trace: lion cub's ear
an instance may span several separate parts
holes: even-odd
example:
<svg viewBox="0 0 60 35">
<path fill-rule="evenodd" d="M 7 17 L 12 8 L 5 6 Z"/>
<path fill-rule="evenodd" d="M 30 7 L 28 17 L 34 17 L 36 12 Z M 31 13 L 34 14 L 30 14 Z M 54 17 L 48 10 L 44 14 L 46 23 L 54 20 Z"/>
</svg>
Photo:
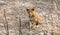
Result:
<svg viewBox="0 0 60 35">
<path fill-rule="evenodd" d="M 28 11 L 30 9 L 25 9 Z"/>
<path fill-rule="evenodd" d="M 33 8 L 30 10 L 34 11 L 34 8 Z"/>
</svg>

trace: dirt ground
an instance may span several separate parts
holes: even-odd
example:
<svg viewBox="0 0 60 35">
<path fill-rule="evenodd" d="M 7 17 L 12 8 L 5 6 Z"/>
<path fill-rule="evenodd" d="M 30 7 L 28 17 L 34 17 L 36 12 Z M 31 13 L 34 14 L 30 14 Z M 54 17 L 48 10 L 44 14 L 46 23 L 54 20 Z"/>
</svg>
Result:
<svg viewBox="0 0 60 35">
<path fill-rule="evenodd" d="M 23 35 L 60 35 L 60 0 L 0 0 L 0 35 L 6 35 L 7 33 L 7 24 L 5 23 L 8 23 L 8 27 L 9 35 L 19 35 L 19 29 L 21 28 L 21 30 L 20 34 Z M 34 30 L 31 29 L 30 31 L 28 27 L 29 27 L 28 21 L 29 21 L 28 13 L 26 11 L 27 7 L 28 8 L 31 7 L 32 7 L 38 12 L 42 19 L 42 25 L 38 26 L 39 27 Z M 18 17 L 20 17 L 21 21 L 22 22 L 20 22 Z M 21 27 L 20 27 L 19 26 L 19 22 L 21 23 Z M 6 18 L 5 19 L 5 17 L 6 17 Z"/>
</svg>

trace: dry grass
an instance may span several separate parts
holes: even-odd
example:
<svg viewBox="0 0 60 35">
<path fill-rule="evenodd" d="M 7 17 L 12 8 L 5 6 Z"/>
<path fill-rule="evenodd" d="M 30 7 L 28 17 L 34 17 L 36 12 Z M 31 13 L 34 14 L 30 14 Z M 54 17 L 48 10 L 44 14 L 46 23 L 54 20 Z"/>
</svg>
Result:
<svg viewBox="0 0 60 35">
<path fill-rule="evenodd" d="M 6 18 L 6 10 L 4 8 L 4 27 L 6 32 L 5 35 L 9 35 L 9 33 L 8 22 Z"/>
</svg>

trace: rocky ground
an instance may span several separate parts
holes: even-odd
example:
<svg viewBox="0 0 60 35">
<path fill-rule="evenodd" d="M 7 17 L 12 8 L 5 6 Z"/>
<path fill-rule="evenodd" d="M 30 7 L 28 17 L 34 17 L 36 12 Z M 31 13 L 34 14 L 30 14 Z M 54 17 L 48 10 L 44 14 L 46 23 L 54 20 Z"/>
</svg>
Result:
<svg viewBox="0 0 60 35">
<path fill-rule="evenodd" d="M 5 27 L 7 27 L 7 24 L 6 23 L 8 23 L 9 35 L 19 35 L 19 29 L 20 27 L 19 27 L 19 18 L 18 18 L 20 16 L 21 19 L 21 22 L 20 23 L 21 23 L 21 31 L 22 31 L 22 35 L 60 35 L 60 0 L 0 0 L 0 35 L 6 35 L 6 30 Z M 36 28 L 36 30 L 30 30 L 27 28 L 29 25 L 28 25 L 28 20 L 29 20 L 28 14 L 27 15 L 26 8 L 33 7 L 39 14 L 41 16 L 42 19 L 42 25 L 38 26 L 38 28 Z M 6 19 L 5 19 L 5 16 L 6 16 Z M 4 14 L 6 15 L 4 16 Z M 6 20 L 8 20 L 6 21 Z M 6 26 L 5 26 L 6 25 Z"/>
</svg>

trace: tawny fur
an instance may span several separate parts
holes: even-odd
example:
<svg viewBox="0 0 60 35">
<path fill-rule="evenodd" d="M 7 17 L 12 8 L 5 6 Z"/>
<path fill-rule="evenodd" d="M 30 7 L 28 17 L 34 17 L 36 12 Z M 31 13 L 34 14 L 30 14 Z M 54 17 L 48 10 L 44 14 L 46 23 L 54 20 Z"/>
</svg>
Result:
<svg viewBox="0 0 60 35">
<path fill-rule="evenodd" d="M 27 10 L 26 8 L 28 15 L 29 13 L 30 23 L 30 28 L 31 28 L 37 25 L 41 25 L 42 21 L 41 18 L 37 12 L 37 11 L 34 10 L 34 8 L 28 8 Z"/>
</svg>

